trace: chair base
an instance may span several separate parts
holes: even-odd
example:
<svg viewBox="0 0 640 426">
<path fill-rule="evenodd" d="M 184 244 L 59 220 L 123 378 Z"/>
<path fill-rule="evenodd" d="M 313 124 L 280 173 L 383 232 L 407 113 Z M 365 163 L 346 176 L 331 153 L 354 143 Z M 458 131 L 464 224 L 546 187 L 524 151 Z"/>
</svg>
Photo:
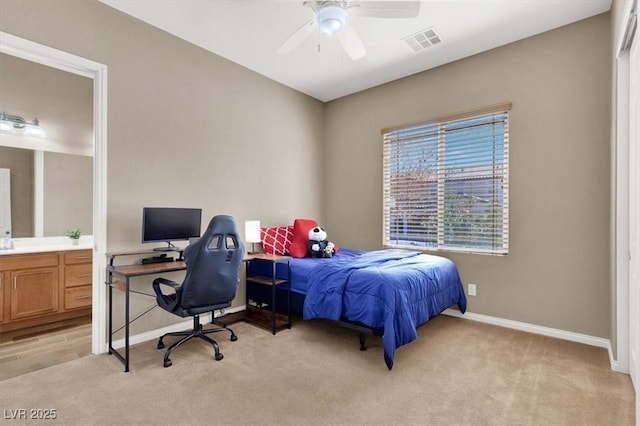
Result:
<svg viewBox="0 0 640 426">
<path fill-rule="evenodd" d="M 229 327 L 224 326 L 212 329 L 203 330 L 199 320 L 199 315 L 195 315 L 193 318 L 193 330 L 178 332 L 173 332 L 167 333 L 160 337 L 157 346 L 158 349 L 162 349 L 165 347 L 163 339 L 168 336 L 183 336 L 183 338 L 171 344 L 165 352 L 164 359 L 164 368 L 168 367 L 172 365 L 172 362 L 169 357 L 173 349 L 194 338 L 199 338 L 211 344 L 214 350 L 214 359 L 217 361 L 223 360 L 224 355 L 220 352 L 218 343 L 206 335 L 226 330 L 231 333 L 230 340 L 233 341 L 237 341 L 237 336 Z"/>
</svg>

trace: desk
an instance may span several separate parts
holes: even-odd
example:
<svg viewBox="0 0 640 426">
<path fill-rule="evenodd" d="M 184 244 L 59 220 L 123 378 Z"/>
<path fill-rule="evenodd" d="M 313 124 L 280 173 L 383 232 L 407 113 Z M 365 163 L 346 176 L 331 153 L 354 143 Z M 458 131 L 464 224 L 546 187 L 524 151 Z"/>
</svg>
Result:
<svg viewBox="0 0 640 426">
<path fill-rule="evenodd" d="M 135 277 L 151 275 L 157 275 L 169 272 L 180 271 L 186 270 L 186 264 L 183 260 L 168 262 L 144 264 L 133 264 L 121 266 L 114 266 L 115 258 L 121 256 L 130 256 L 148 254 L 158 254 L 158 252 L 148 250 L 146 251 L 135 251 L 108 253 L 107 278 L 106 284 L 109 286 L 108 299 L 108 334 L 109 338 L 108 347 L 109 354 L 113 354 L 124 364 L 125 372 L 129 372 L 129 354 L 130 298 L 130 278 Z M 125 334 L 124 356 L 113 347 L 113 289 L 114 287 L 124 292 L 125 304 L 124 310 L 125 314 L 125 320 L 124 324 Z M 135 320 L 150 310 L 148 310 L 133 320 Z"/>
<path fill-rule="evenodd" d="M 131 251 L 107 253 L 107 279 L 106 283 L 109 288 L 108 295 L 108 334 L 109 338 L 108 347 L 109 354 L 113 354 L 124 364 L 125 372 L 129 372 L 129 362 L 130 313 L 130 278 L 135 277 L 157 275 L 170 272 L 182 271 L 186 270 L 186 263 L 182 260 L 167 262 L 144 264 L 133 264 L 118 266 L 114 265 L 116 257 L 129 256 L 138 256 L 148 254 L 158 254 L 158 252 L 149 250 L 143 250 L 141 251 Z M 113 287 L 124 292 L 125 304 L 124 310 L 125 318 L 124 326 L 125 336 L 124 355 L 117 351 L 113 346 Z M 261 254 L 249 254 L 244 257 L 243 261 L 258 259 L 270 260 L 272 256 Z M 149 309 L 137 316 L 134 320 L 147 313 Z M 180 259 L 182 259 L 182 251 L 180 252 Z M 149 296 L 156 297 L 153 295 L 149 294 Z"/>
</svg>

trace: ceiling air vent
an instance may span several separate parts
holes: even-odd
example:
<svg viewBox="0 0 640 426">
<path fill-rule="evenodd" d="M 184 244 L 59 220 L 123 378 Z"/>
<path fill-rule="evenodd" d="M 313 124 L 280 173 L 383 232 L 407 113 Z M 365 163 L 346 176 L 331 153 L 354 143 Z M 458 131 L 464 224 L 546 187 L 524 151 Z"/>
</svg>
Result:
<svg viewBox="0 0 640 426">
<path fill-rule="evenodd" d="M 436 45 L 441 43 L 441 39 L 432 27 L 414 34 L 403 39 L 414 52 L 418 52 L 427 48 L 431 46 Z"/>
</svg>

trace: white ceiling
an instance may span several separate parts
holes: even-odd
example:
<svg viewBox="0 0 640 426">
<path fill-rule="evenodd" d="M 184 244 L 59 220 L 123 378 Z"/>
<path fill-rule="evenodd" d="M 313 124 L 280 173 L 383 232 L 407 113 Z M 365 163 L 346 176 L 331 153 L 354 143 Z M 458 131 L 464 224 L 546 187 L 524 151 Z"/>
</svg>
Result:
<svg viewBox="0 0 640 426">
<path fill-rule="evenodd" d="M 100 0 L 104 3 L 274 80 L 323 101 L 328 101 L 472 55 L 608 11 L 612 0 L 456 0 L 422 1 L 418 17 L 407 19 L 384 19 L 359 16 L 355 11 L 349 9 L 349 21 L 362 40 L 367 53 L 363 58 L 354 61 L 345 53 L 336 37 L 317 32 L 308 38 L 294 51 L 286 55 L 277 53 L 278 48 L 296 30 L 315 16 L 313 11 L 300 0 Z M 443 42 L 416 53 L 401 39 L 428 28 L 433 28 Z"/>
</svg>

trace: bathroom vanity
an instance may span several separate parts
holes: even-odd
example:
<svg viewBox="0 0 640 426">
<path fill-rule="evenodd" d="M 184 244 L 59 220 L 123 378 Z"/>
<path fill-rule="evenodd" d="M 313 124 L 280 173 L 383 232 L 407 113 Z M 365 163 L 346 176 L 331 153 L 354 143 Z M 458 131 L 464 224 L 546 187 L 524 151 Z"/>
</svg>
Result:
<svg viewBox="0 0 640 426">
<path fill-rule="evenodd" d="M 87 244 L 79 246 L 55 246 L 26 249 L 7 250 L 0 252 L 0 332 L 13 330 L 91 314 L 92 294 L 92 249 Z"/>
</svg>

